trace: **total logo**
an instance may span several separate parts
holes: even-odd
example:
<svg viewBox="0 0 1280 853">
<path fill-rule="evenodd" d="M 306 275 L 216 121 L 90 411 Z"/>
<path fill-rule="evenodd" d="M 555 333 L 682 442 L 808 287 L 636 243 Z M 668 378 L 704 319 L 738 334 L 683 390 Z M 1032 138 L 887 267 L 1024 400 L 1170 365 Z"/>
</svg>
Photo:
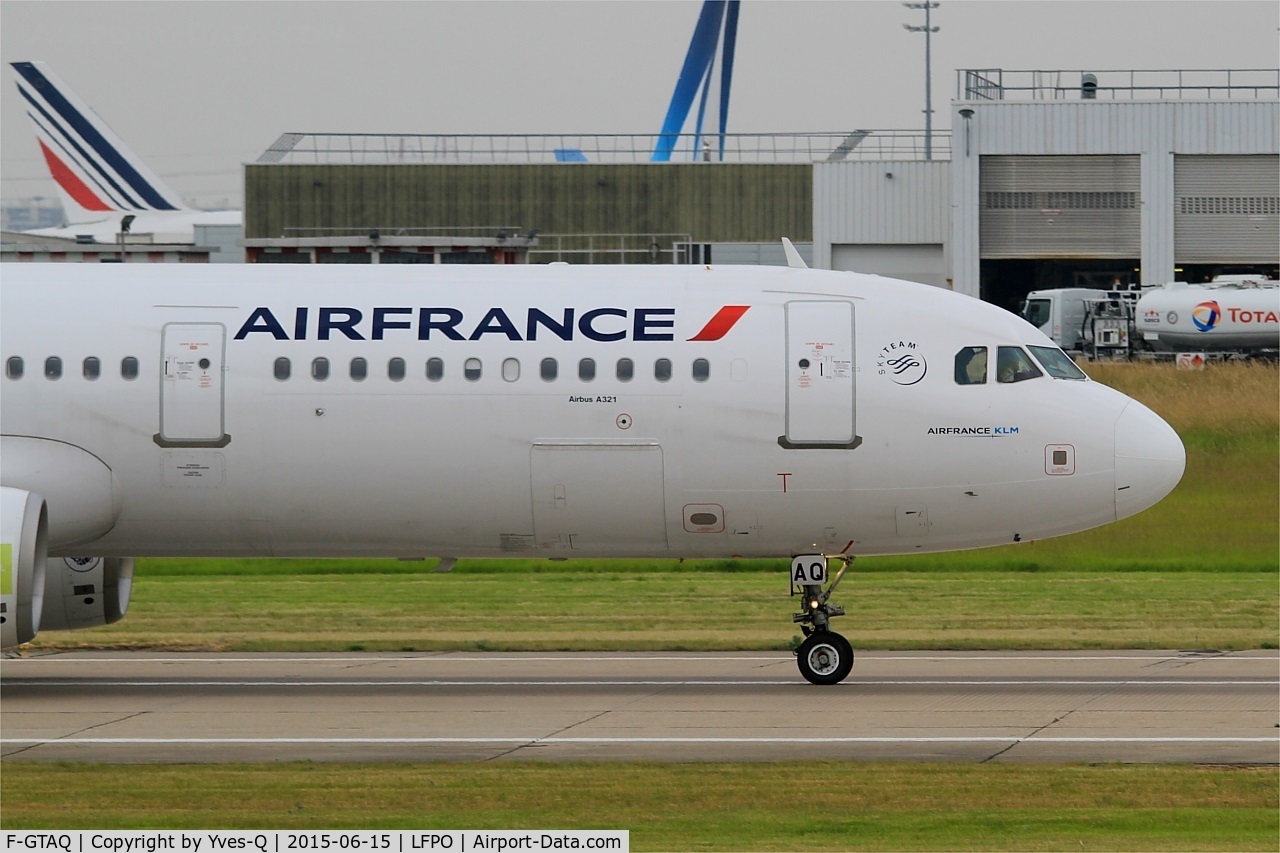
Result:
<svg viewBox="0 0 1280 853">
<path fill-rule="evenodd" d="M 1222 316 L 1222 311 L 1219 304 L 1215 299 L 1197 304 L 1192 312 L 1192 320 L 1196 328 L 1202 332 L 1209 332 L 1217 326 Z"/>
</svg>

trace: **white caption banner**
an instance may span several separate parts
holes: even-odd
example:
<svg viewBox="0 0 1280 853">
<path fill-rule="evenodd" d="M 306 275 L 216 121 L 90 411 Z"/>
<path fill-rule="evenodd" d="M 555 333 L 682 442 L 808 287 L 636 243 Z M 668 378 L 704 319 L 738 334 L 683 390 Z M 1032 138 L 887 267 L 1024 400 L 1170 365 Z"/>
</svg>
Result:
<svg viewBox="0 0 1280 853">
<path fill-rule="evenodd" d="M 607 851 L 611 853 L 629 853 L 629 830 L 461 830 L 341 831 L 331 830 L 195 831 L 140 830 L 136 831 L 40 831 L 6 832 L 0 835 L 4 852 L 75 853 L 160 853 L 165 850 L 180 853 L 294 853 L 320 851 L 377 851 L 381 853 L 413 853 L 417 851 L 446 851 L 450 853 L 508 853 L 512 851 Z"/>
</svg>

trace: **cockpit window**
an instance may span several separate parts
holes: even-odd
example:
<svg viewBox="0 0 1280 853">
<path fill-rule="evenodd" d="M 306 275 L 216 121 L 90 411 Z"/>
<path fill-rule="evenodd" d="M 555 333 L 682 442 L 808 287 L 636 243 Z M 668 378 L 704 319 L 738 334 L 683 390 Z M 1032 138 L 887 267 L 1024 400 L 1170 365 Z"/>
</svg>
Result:
<svg viewBox="0 0 1280 853">
<path fill-rule="evenodd" d="M 1087 376 L 1062 350 L 1056 347 L 1036 346 L 1030 344 L 1028 348 L 1052 378 L 1075 380 L 1087 380 Z"/>
<path fill-rule="evenodd" d="M 988 359 L 986 347 L 964 347 L 955 355 L 955 383 L 962 385 L 986 384 L 986 380 Z"/>
<path fill-rule="evenodd" d="M 1037 327 L 1043 327 L 1049 322 L 1051 314 L 1051 302 L 1047 299 L 1029 299 L 1026 305 L 1023 315 L 1028 322 Z"/>
<path fill-rule="evenodd" d="M 997 369 L 997 380 L 1001 383 L 1014 383 L 1036 378 L 1043 375 L 1039 368 L 1035 365 L 1025 351 L 1021 347 L 1001 346 L 998 348 Z"/>
</svg>

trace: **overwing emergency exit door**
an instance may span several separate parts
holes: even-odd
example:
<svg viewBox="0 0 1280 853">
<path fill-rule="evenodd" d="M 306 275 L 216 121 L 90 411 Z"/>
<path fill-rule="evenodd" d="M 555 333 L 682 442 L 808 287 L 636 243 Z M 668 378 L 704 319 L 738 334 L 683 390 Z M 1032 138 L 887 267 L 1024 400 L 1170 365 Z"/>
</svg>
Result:
<svg viewBox="0 0 1280 853">
<path fill-rule="evenodd" d="M 860 443 L 855 426 L 854 304 L 847 301 L 793 301 L 786 304 L 786 433 L 779 437 L 779 443 L 786 448 L 854 448 Z"/>
<path fill-rule="evenodd" d="M 160 426 L 157 442 L 163 446 L 224 446 L 230 439 L 225 433 L 224 379 L 225 327 L 219 323 L 179 324 L 172 323 L 164 326 L 162 332 L 162 350 Z"/>
</svg>

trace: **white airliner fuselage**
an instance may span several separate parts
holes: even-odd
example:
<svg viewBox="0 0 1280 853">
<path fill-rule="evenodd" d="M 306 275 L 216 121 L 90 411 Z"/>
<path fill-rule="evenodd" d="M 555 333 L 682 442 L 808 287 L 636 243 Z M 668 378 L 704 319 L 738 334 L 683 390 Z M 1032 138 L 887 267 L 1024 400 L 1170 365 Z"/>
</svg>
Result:
<svg viewBox="0 0 1280 853">
<path fill-rule="evenodd" d="M 773 268 L 523 266 L 500 268 L 11 265 L 3 292 L 3 487 L 40 495 L 47 506 L 50 556 L 714 557 L 900 553 L 982 547 L 1071 533 L 1131 515 L 1163 498 L 1182 476 L 1184 451 L 1174 431 L 1141 404 L 1087 379 L 1037 330 L 1012 313 L 937 288 L 856 274 Z"/>
<path fill-rule="evenodd" d="M 149 235 L 151 242 L 159 244 L 180 243 L 195 243 L 195 226 L 241 226 L 243 217 L 241 211 L 204 211 L 186 209 L 172 212 L 134 214 L 128 233 L 136 236 Z M 102 218 L 61 226 L 35 229 L 25 232 L 32 235 L 70 239 L 89 237 L 95 242 L 109 245 L 119 243 L 121 236 L 122 220 L 129 214 L 114 210 Z"/>
</svg>

